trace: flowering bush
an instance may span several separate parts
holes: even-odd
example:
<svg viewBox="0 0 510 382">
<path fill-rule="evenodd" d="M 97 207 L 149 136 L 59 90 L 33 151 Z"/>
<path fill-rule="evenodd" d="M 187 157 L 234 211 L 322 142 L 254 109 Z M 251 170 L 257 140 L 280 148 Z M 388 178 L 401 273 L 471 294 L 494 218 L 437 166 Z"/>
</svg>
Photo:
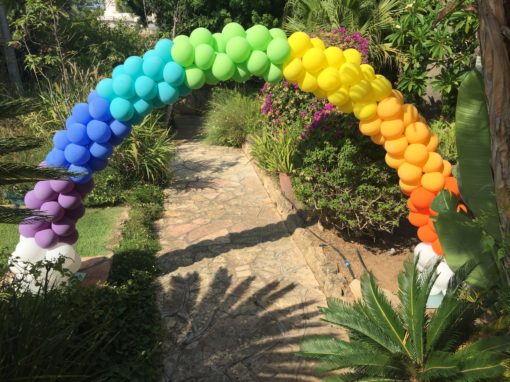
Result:
<svg viewBox="0 0 510 382">
<path fill-rule="evenodd" d="M 340 48 L 344 50 L 349 48 L 353 48 L 357 49 L 361 53 L 364 63 L 368 62 L 369 43 L 368 39 L 362 36 L 360 32 L 352 32 L 348 30 L 344 27 L 339 27 L 326 31 L 322 30 L 315 34 L 314 37 L 318 37 L 323 40 L 326 46 L 335 46 Z"/>
</svg>

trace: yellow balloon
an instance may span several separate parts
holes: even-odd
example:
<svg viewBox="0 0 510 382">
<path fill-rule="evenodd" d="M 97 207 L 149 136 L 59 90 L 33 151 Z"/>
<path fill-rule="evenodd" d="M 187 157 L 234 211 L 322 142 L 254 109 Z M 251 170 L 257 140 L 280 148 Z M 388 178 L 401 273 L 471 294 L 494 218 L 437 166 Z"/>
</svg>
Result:
<svg viewBox="0 0 510 382">
<path fill-rule="evenodd" d="M 362 62 L 362 58 L 361 53 L 357 50 L 353 48 L 351 48 L 344 50 L 344 52 L 343 52 L 347 62 L 349 62 L 355 64 L 359 66 Z"/>
<path fill-rule="evenodd" d="M 324 52 L 325 55 L 329 66 L 333 67 L 338 69 L 343 64 L 346 62 L 343 52 L 340 48 L 336 47 L 328 47 Z"/>
<path fill-rule="evenodd" d="M 336 106 L 340 106 L 344 104 L 349 101 L 350 101 L 350 99 L 347 87 L 341 87 L 335 91 L 328 94 L 328 101 Z"/>
<path fill-rule="evenodd" d="M 297 58 L 294 58 L 293 60 L 284 65 L 283 69 L 283 73 L 286 79 L 291 82 L 296 82 L 304 75 L 305 71 L 301 59 Z"/>
<path fill-rule="evenodd" d="M 360 66 L 350 62 L 346 62 L 339 68 L 341 83 L 348 85 L 353 85 L 362 80 L 362 76 Z"/>
<path fill-rule="evenodd" d="M 312 74 L 308 72 L 305 72 L 305 75 L 298 81 L 298 85 L 300 89 L 306 92 L 312 92 L 316 90 L 318 86 L 317 82 L 317 78 Z"/>
<path fill-rule="evenodd" d="M 317 78 L 318 83 L 319 87 L 325 91 L 330 92 L 339 88 L 341 84 L 340 77 L 338 70 L 332 67 L 327 67 L 320 72 Z"/>
<path fill-rule="evenodd" d="M 371 81 L 371 83 L 372 89 L 377 101 L 380 101 L 387 97 L 391 94 L 391 90 L 392 90 L 391 84 L 385 77 L 377 74 L 375 80 Z"/>
<path fill-rule="evenodd" d="M 355 103 L 353 103 L 353 109 L 355 117 L 360 120 L 371 118 L 377 115 L 377 104 L 374 100 L 373 102 Z"/>
<path fill-rule="evenodd" d="M 311 40 L 310 41 L 314 48 L 319 48 L 317 49 L 325 50 L 325 45 L 323 41 L 319 38 L 315 37 L 316 38 L 311 38 Z"/>
<path fill-rule="evenodd" d="M 382 121 L 381 119 L 376 116 L 371 118 L 363 120 L 360 120 L 359 125 L 360 132 L 364 135 L 368 136 L 372 136 L 376 135 L 380 133 L 380 128 Z"/>
<path fill-rule="evenodd" d="M 297 58 L 302 57 L 307 50 L 313 47 L 312 42 L 311 44 L 310 38 L 306 33 L 302 32 L 295 32 L 288 38 L 288 42 L 291 48 L 292 55 Z"/>
<path fill-rule="evenodd" d="M 371 65 L 367 64 L 364 64 L 360 65 L 360 68 L 364 78 L 368 81 L 372 81 L 376 79 L 375 75 L 375 71 L 373 67 Z"/>
<path fill-rule="evenodd" d="M 303 56 L 302 62 L 305 69 L 309 72 L 314 73 L 320 71 L 327 63 L 326 57 L 323 51 L 317 48 L 312 48 L 307 50 Z"/>
<path fill-rule="evenodd" d="M 336 107 L 343 113 L 352 113 L 353 111 L 353 106 L 351 101 L 350 100 L 345 103 Z"/>
<path fill-rule="evenodd" d="M 322 99 L 327 98 L 327 92 L 319 87 L 317 87 L 314 91 L 313 93 L 317 98 Z"/>
<path fill-rule="evenodd" d="M 360 102 L 367 101 L 366 99 L 371 92 L 372 88 L 371 87 L 371 83 L 366 80 L 362 79 L 362 80 L 355 84 L 351 86 L 349 90 L 349 94 L 353 102 Z"/>
</svg>

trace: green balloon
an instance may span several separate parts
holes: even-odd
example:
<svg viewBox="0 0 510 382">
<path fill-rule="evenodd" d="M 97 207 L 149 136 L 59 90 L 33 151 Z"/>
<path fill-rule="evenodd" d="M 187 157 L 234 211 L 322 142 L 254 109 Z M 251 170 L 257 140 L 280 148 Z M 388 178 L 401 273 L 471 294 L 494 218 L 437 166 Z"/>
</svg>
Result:
<svg viewBox="0 0 510 382">
<path fill-rule="evenodd" d="M 232 38 L 237 36 L 242 37 L 246 37 L 246 33 L 244 29 L 240 24 L 234 22 L 226 24 L 222 31 L 222 32 L 225 42 L 227 42 Z"/>
<path fill-rule="evenodd" d="M 287 39 L 279 38 L 274 38 L 269 44 L 267 48 L 267 55 L 270 61 L 274 64 L 283 64 L 287 60 L 291 53 L 291 49 Z"/>
<path fill-rule="evenodd" d="M 268 45 L 272 38 L 268 29 L 268 28 L 262 25 L 255 25 L 246 31 L 247 36 L 246 38 L 253 50 L 260 50 L 265 51 Z"/>
<path fill-rule="evenodd" d="M 187 68 L 185 71 L 185 83 L 187 87 L 194 90 L 197 89 L 201 88 L 205 83 L 206 78 L 204 72 L 200 69 L 196 67 L 192 66 L 194 67 Z"/>
<path fill-rule="evenodd" d="M 247 67 L 250 72 L 254 75 L 260 76 L 266 71 L 270 63 L 270 62 L 267 56 L 264 52 L 256 50 L 252 52 L 247 62 Z"/>
<path fill-rule="evenodd" d="M 212 35 L 213 40 L 212 45 L 215 51 L 219 53 L 225 53 L 226 51 L 226 43 L 224 38 L 222 34 L 220 33 L 216 33 Z"/>
<path fill-rule="evenodd" d="M 247 68 L 246 64 L 242 63 L 242 64 L 237 65 L 236 70 L 232 78 L 234 81 L 243 83 L 250 79 L 252 75 L 251 74 Z"/>
<path fill-rule="evenodd" d="M 173 45 L 171 52 L 173 60 L 178 64 L 186 68 L 192 65 L 194 60 L 194 48 L 189 41 L 185 41 L 183 38 Z"/>
<path fill-rule="evenodd" d="M 196 66 L 200 69 L 205 70 L 210 69 L 214 61 L 215 55 L 214 49 L 210 45 L 206 44 L 199 44 L 195 49 L 195 56 L 194 61 Z"/>
<path fill-rule="evenodd" d="M 201 44 L 211 44 L 212 42 L 212 36 L 211 32 L 207 29 L 202 27 L 199 27 L 192 31 L 189 38 L 190 43 L 195 47 L 196 47 Z"/>
<path fill-rule="evenodd" d="M 227 55 L 231 58 L 234 63 L 241 63 L 247 60 L 250 55 L 251 51 L 250 45 L 246 39 L 242 37 L 236 36 L 229 40 L 226 46 L 226 51 Z"/>
<path fill-rule="evenodd" d="M 215 85 L 219 83 L 220 81 L 212 74 L 212 70 L 210 69 L 205 71 L 204 72 L 205 76 L 205 80 L 206 84 L 211 85 Z"/>
<path fill-rule="evenodd" d="M 234 73 L 236 68 L 230 57 L 224 53 L 218 53 L 213 64 L 212 69 L 212 74 L 219 80 L 224 81 L 230 79 Z"/>
<path fill-rule="evenodd" d="M 265 72 L 263 76 L 264 80 L 272 84 L 278 83 L 283 77 L 283 73 L 281 67 L 278 66 L 273 64 L 270 64 L 268 68 Z"/>
<path fill-rule="evenodd" d="M 282 29 L 278 28 L 272 28 L 269 32 L 273 39 L 274 38 L 282 38 L 287 39 L 287 35 L 286 34 Z"/>
<path fill-rule="evenodd" d="M 189 37 L 186 35 L 178 35 L 173 39 L 173 43 L 185 42 L 189 42 Z"/>
</svg>

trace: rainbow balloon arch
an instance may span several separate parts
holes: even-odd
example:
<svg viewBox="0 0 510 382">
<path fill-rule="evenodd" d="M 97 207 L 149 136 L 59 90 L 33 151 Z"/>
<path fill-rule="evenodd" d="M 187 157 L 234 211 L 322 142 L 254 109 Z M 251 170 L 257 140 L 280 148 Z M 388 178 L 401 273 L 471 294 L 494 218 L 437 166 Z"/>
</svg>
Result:
<svg viewBox="0 0 510 382">
<path fill-rule="evenodd" d="M 114 69 L 111 78 L 102 79 L 88 97 L 88 102 L 75 105 L 66 123 L 66 129 L 56 132 L 53 138 L 54 148 L 46 157 L 43 166 L 63 168 L 78 174 L 67 180 L 40 181 L 25 196 L 25 206 L 50 216 L 50 221 L 30 221 L 19 225 L 20 241 L 11 257 L 16 266 L 10 268 L 16 273 L 21 273 L 29 263 L 66 257 L 64 266 L 74 273 L 80 268 L 80 259 L 73 246 L 79 239 L 75 224 L 85 211 L 82 201 L 94 186 L 92 178 L 94 172 L 104 170 L 115 146 L 120 144 L 130 133 L 132 125 L 140 122 L 153 109 L 172 104 L 205 85 L 215 85 L 222 81 L 233 80 L 243 83 L 253 76 L 262 77 L 266 82 L 275 83 L 284 79 L 298 85 L 300 89 L 326 99 L 344 113 L 353 113 L 358 120 L 360 132 L 385 149 L 387 165 L 398 171 L 400 189 L 408 198 L 409 220 L 417 229 L 417 235 L 421 242 L 415 249 L 415 255 L 419 257 L 418 266 L 421 270 L 431 267 L 443 254 L 433 223 L 435 213 L 429 208 L 437 192 L 446 189 L 460 197 L 456 180 L 452 175 L 452 166 L 436 152 L 439 143 L 414 105 L 404 103 L 403 97 L 383 75 L 376 74 L 372 66 L 362 63 L 362 55 L 355 49 L 342 50 L 335 46 L 327 47 L 320 38 L 310 38 L 305 32 L 295 32 L 289 38 L 283 30 L 256 25 L 246 30 L 238 23 L 230 23 L 224 27 L 221 33 L 212 33 L 204 28 L 197 28 L 189 36 L 181 35 L 172 40 L 162 39 L 142 57 L 132 56 Z M 443 261 L 439 269 L 441 273 L 431 295 L 439 295 L 446 290 L 449 279 L 453 273 Z M 61 278 L 54 275 L 54 282 L 62 282 Z"/>
</svg>

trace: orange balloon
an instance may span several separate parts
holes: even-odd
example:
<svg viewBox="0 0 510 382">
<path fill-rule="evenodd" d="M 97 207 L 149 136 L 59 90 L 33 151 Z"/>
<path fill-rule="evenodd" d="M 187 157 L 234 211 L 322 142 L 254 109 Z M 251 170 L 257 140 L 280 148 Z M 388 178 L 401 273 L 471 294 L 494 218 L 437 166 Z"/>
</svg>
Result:
<svg viewBox="0 0 510 382">
<path fill-rule="evenodd" d="M 398 99 L 401 104 L 403 104 L 404 100 L 402 93 L 400 91 L 393 89 L 392 92 L 393 96 Z"/>
<path fill-rule="evenodd" d="M 427 161 L 429 156 L 429 153 L 425 145 L 421 144 L 413 143 L 408 146 L 405 151 L 404 156 L 406 161 L 421 168 Z"/>
<path fill-rule="evenodd" d="M 390 96 L 382 100 L 378 105 L 377 109 L 377 113 L 381 118 L 386 119 L 390 119 L 394 117 L 402 112 L 402 102 L 395 97 Z"/>
<path fill-rule="evenodd" d="M 394 156 L 388 153 L 385 156 L 385 161 L 386 163 L 390 168 L 397 169 L 404 163 L 405 163 L 405 159 L 402 157 L 398 156 Z"/>
<path fill-rule="evenodd" d="M 437 255 L 444 256 L 444 253 L 441 246 L 439 239 L 437 239 L 433 242 L 432 243 L 432 248 Z"/>
<path fill-rule="evenodd" d="M 404 131 L 404 124 L 402 120 L 400 119 L 392 119 L 390 120 L 385 120 L 381 123 L 380 130 L 381 134 L 386 138 L 384 139 L 393 139 L 403 135 Z"/>
<path fill-rule="evenodd" d="M 468 213 L 468 209 L 467 209 L 466 205 L 459 203 L 457 207 L 457 213 L 461 213 L 459 212 L 462 211 L 466 214 Z"/>
<path fill-rule="evenodd" d="M 448 161 L 444 160 L 443 161 L 443 169 L 442 173 L 445 177 L 449 177 L 451 175 L 452 171 L 452 166 Z"/>
<path fill-rule="evenodd" d="M 439 140 L 437 136 L 437 135 L 434 134 L 430 136 L 430 139 L 428 143 L 427 144 L 427 149 L 431 152 L 432 152 L 436 151 L 439 144 Z"/>
<path fill-rule="evenodd" d="M 407 206 L 411 212 L 421 213 L 419 212 L 421 212 L 414 204 L 410 198 L 407 201 Z"/>
<path fill-rule="evenodd" d="M 430 152 L 427 161 L 423 167 L 423 171 L 426 173 L 433 172 L 440 172 L 442 173 L 444 166 L 443 160 L 439 153 L 434 152 Z"/>
<path fill-rule="evenodd" d="M 410 199 L 413 203 L 414 206 L 419 209 L 428 209 L 434 198 L 435 198 L 436 194 L 422 187 L 418 187 L 411 195 Z"/>
<path fill-rule="evenodd" d="M 444 189 L 446 189 L 450 191 L 450 192 L 454 194 L 458 197 L 460 197 L 460 192 L 458 188 L 458 184 L 456 178 L 452 177 L 454 176 L 450 176 L 445 178 L 445 182 Z"/>
<path fill-rule="evenodd" d="M 411 224 L 416 227 L 420 227 L 425 225 L 428 223 L 429 217 L 427 214 L 418 213 L 414 212 L 410 212 L 408 216 L 408 219 Z"/>
<path fill-rule="evenodd" d="M 377 134 L 373 136 L 370 136 L 370 138 L 374 144 L 381 145 L 385 144 L 385 139 L 381 134 Z"/>
<path fill-rule="evenodd" d="M 424 225 L 419 228 L 417 232 L 418 237 L 422 242 L 427 243 L 432 243 L 438 238 L 436 233 L 432 231 L 428 225 Z"/>
<path fill-rule="evenodd" d="M 420 181 L 422 176 L 422 169 L 419 167 L 412 164 L 406 162 L 401 165 L 398 169 L 398 176 L 404 183 L 417 185 Z"/>
<path fill-rule="evenodd" d="M 405 136 L 401 136 L 401 137 L 394 139 L 390 140 L 386 140 L 384 143 L 384 147 L 387 152 L 395 156 L 403 156 L 404 152 L 408 145 L 408 142 Z"/>
<path fill-rule="evenodd" d="M 361 120 L 359 123 L 359 128 L 362 134 L 368 136 L 373 136 L 379 134 L 382 121 L 381 119 L 376 116 L 373 117 L 366 120 Z"/>
<path fill-rule="evenodd" d="M 438 172 L 433 172 L 429 173 L 425 173 L 421 179 L 421 185 L 426 189 L 432 192 L 437 192 L 444 188 L 444 177 L 442 173 Z"/>
<path fill-rule="evenodd" d="M 418 187 L 419 187 L 419 184 L 408 184 L 404 182 L 401 180 L 399 180 L 399 184 L 401 192 L 408 196 L 412 193 L 412 191 Z"/>
<path fill-rule="evenodd" d="M 406 127 L 405 131 L 405 135 L 410 143 L 418 143 L 427 144 L 429 140 L 430 134 L 429 129 L 427 125 L 421 122 L 414 122 Z"/>
<path fill-rule="evenodd" d="M 405 126 L 407 126 L 417 121 L 418 119 L 419 114 L 417 108 L 412 104 L 404 104 L 402 108 L 403 112 L 403 122 Z"/>
</svg>

